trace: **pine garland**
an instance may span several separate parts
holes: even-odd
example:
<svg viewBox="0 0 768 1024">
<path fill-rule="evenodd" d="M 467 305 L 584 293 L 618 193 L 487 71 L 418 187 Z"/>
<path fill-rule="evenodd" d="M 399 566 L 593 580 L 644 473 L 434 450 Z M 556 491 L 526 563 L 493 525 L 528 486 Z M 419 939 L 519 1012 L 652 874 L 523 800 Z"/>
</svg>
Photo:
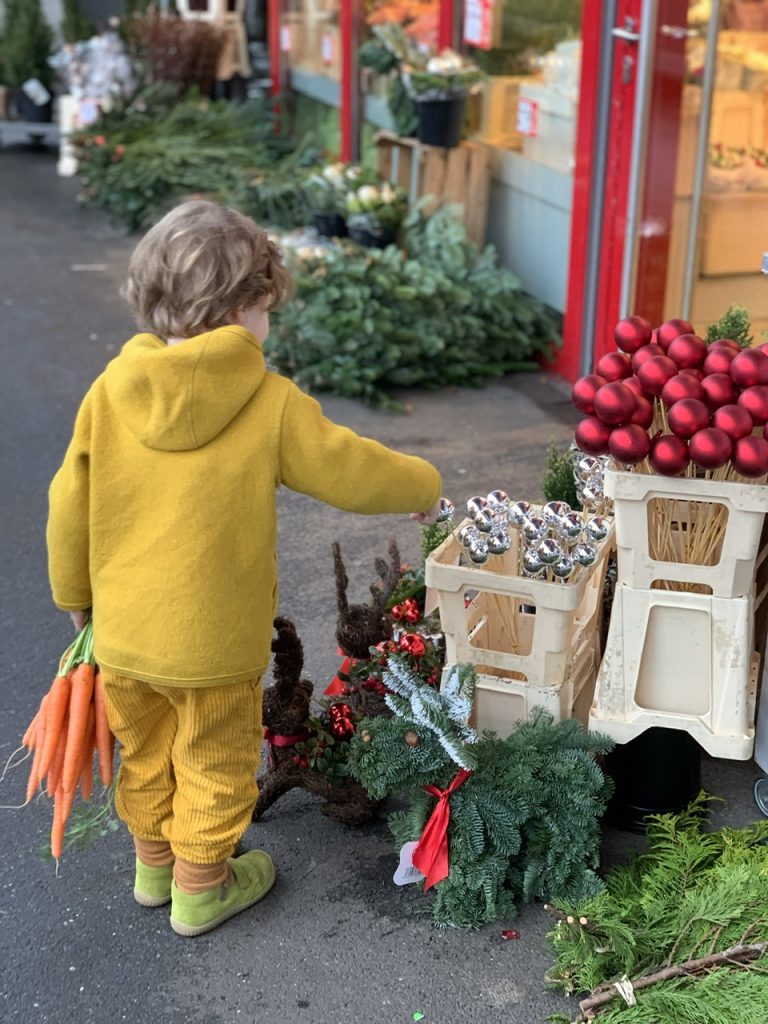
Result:
<svg viewBox="0 0 768 1024">
<path fill-rule="evenodd" d="M 576 720 L 556 723 L 540 709 L 503 741 L 489 732 L 479 738 L 468 722 L 476 678 L 473 666 L 458 666 L 450 673 L 439 693 L 422 681 L 402 660 L 392 655 L 384 678 L 389 691 L 387 701 L 395 716 L 362 720 L 350 747 L 349 770 L 375 800 L 396 793 L 408 793 L 410 806 L 389 816 L 389 826 L 398 847 L 420 838 L 436 804 L 423 787 L 432 785 L 444 791 L 462 767 L 473 773 L 449 798 L 450 818 L 448 829 L 449 875 L 434 887 L 433 917 L 437 925 L 475 927 L 514 913 L 517 901 L 545 898 L 577 901 L 596 894 L 602 886 L 594 872 L 598 855 L 598 823 L 611 787 L 595 760 L 595 754 L 608 752 L 612 743 L 604 737 L 586 733 Z"/>
<path fill-rule="evenodd" d="M 702 1024 L 754 1024 L 768 1020 L 768 971 L 748 961 L 764 956 L 768 941 L 768 821 L 756 822 L 744 828 L 707 832 L 706 797 L 703 793 L 683 815 L 653 815 L 648 830 L 648 851 L 628 865 L 617 868 L 605 879 L 606 889 L 592 899 L 559 905 L 557 925 L 550 935 L 558 959 L 547 980 L 567 993 L 590 991 L 592 996 L 582 1001 L 583 1020 L 590 1020 L 597 1013 L 606 1024 L 644 1024 L 659 1021 Z M 637 1006 L 603 1002 L 615 992 L 614 983 L 625 976 L 636 985 Z M 682 964 L 687 977 L 667 977 L 679 972 Z M 719 968 L 719 959 L 736 966 Z"/>
</svg>

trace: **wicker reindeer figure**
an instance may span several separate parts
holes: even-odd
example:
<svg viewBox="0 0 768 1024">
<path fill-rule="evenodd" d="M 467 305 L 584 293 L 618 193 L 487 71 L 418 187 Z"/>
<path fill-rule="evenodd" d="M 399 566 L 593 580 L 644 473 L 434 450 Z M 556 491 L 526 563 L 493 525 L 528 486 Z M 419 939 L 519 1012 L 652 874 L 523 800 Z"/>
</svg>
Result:
<svg viewBox="0 0 768 1024">
<path fill-rule="evenodd" d="M 320 811 L 340 823 L 351 825 L 362 824 L 371 818 L 378 803 L 369 799 L 361 785 L 352 779 L 344 779 L 342 785 L 334 786 L 323 773 L 308 766 L 296 755 L 295 744 L 306 738 L 313 684 L 302 676 L 304 657 L 302 644 L 291 621 L 279 616 L 273 622 L 278 635 L 271 644 L 274 657 L 274 685 L 264 690 L 262 718 L 269 751 L 268 769 L 259 780 L 259 795 L 253 817 L 256 821 L 279 797 L 295 788 L 302 788 L 324 799 Z"/>
</svg>

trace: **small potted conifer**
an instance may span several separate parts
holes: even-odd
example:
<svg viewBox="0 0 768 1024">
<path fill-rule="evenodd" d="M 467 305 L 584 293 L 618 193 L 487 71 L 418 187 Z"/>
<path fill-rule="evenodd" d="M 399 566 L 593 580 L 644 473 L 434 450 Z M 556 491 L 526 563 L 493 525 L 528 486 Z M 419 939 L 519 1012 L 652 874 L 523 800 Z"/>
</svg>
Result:
<svg viewBox="0 0 768 1024">
<path fill-rule="evenodd" d="M 36 122 L 50 121 L 52 113 L 52 99 L 50 94 L 53 80 L 53 70 L 48 62 L 52 49 L 53 33 L 43 14 L 40 0 L 5 0 L 5 14 L 0 35 L 0 80 L 10 91 L 17 115 L 22 120 Z"/>
</svg>

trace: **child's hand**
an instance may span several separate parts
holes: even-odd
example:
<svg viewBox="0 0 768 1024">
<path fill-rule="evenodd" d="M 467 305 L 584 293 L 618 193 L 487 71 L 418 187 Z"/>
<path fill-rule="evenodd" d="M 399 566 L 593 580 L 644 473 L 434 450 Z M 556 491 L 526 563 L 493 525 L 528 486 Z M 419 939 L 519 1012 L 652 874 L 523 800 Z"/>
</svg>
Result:
<svg viewBox="0 0 768 1024">
<path fill-rule="evenodd" d="M 409 517 L 422 525 L 427 525 L 436 523 L 441 514 L 441 499 L 439 499 L 431 508 L 426 511 L 417 513 L 411 513 Z"/>
<path fill-rule="evenodd" d="M 90 609 L 70 612 L 70 616 L 75 629 L 78 633 L 84 628 L 90 617 Z"/>
</svg>

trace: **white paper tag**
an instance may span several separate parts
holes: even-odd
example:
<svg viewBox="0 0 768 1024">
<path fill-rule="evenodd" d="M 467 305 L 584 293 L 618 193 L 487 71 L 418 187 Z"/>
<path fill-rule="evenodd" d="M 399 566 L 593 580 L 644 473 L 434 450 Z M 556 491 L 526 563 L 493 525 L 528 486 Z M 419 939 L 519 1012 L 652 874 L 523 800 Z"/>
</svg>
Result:
<svg viewBox="0 0 768 1024">
<path fill-rule="evenodd" d="M 413 865 L 412 860 L 413 853 L 418 844 L 415 840 L 404 844 L 400 851 L 400 858 L 399 865 L 392 879 L 396 885 L 405 885 L 417 882 L 426 877 Z"/>
<path fill-rule="evenodd" d="M 282 52 L 290 52 L 292 48 L 291 29 L 290 25 L 282 25 L 280 31 L 280 48 Z"/>
<path fill-rule="evenodd" d="M 332 64 L 334 59 L 334 36 L 330 33 L 324 33 L 321 38 L 321 51 L 323 62 L 327 65 Z"/>
<path fill-rule="evenodd" d="M 39 79 L 35 78 L 30 78 L 22 84 L 21 89 L 28 98 L 37 106 L 43 106 L 51 100 L 51 94 Z"/>
</svg>

